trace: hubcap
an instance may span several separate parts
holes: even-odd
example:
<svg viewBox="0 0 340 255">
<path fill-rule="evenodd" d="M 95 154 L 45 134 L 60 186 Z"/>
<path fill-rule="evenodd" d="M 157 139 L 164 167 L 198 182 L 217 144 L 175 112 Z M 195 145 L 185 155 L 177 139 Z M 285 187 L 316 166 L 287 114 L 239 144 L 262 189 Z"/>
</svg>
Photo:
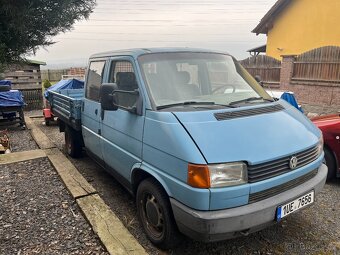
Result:
<svg viewBox="0 0 340 255">
<path fill-rule="evenodd" d="M 144 199 L 143 203 L 144 209 L 144 215 L 147 225 L 147 227 L 151 234 L 155 237 L 159 237 L 162 235 L 164 226 L 163 216 L 162 211 L 155 197 L 151 194 L 147 194 Z"/>
</svg>

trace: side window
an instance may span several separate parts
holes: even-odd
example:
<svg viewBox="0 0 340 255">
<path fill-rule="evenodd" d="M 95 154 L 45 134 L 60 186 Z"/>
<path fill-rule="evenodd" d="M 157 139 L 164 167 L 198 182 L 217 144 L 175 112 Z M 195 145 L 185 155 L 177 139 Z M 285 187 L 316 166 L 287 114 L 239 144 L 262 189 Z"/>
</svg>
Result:
<svg viewBox="0 0 340 255">
<path fill-rule="evenodd" d="M 128 61 L 116 61 L 112 62 L 111 66 L 109 82 L 112 83 L 116 83 L 117 87 L 117 90 L 128 91 L 132 92 L 138 89 L 138 86 L 135 73 L 133 67 L 132 63 Z M 117 104 L 125 108 L 131 108 L 136 106 L 138 98 L 136 94 L 125 93 L 116 93 Z"/>
<path fill-rule="evenodd" d="M 90 63 L 86 87 L 86 95 L 85 93 L 86 98 L 99 102 L 100 94 L 100 87 L 102 82 L 103 74 L 105 63 L 105 61 L 95 61 Z"/>
</svg>

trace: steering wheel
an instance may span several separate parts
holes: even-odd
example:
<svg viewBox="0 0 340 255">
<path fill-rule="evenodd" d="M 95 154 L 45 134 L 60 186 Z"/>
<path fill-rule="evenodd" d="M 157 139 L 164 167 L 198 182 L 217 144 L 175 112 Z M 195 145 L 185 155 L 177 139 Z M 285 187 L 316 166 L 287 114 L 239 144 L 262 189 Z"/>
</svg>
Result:
<svg viewBox="0 0 340 255">
<path fill-rule="evenodd" d="M 225 85 L 215 88 L 212 90 L 212 93 L 214 93 L 224 88 L 226 89 L 227 88 L 232 88 L 232 93 L 234 93 L 236 89 L 235 86 L 229 84 L 225 84 Z"/>
</svg>

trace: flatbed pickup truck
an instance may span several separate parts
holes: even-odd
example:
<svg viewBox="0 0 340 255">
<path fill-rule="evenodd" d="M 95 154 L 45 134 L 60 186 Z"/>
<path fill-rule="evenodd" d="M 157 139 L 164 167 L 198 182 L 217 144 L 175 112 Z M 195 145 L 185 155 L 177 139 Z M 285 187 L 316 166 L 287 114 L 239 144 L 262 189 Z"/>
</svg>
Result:
<svg viewBox="0 0 340 255">
<path fill-rule="evenodd" d="M 65 132 L 65 143 L 70 156 L 80 156 L 83 149 L 119 181 L 135 196 L 138 217 L 148 238 L 157 246 L 163 249 L 174 247 L 181 239 L 180 232 L 194 239 L 209 242 L 247 235 L 264 228 L 314 203 L 326 180 L 327 168 L 324 164 L 323 140 L 321 132 L 299 111 L 283 100 L 274 100 L 230 54 L 206 50 L 182 48 L 163 48 L 159 49 L 140 49 L 106 52 L 90 56 L 84 91 L 77 93 L 69 91 L 62 94 L 52 93 L 51 106 L 60 123 L 60 130 Z"/>
</svg>

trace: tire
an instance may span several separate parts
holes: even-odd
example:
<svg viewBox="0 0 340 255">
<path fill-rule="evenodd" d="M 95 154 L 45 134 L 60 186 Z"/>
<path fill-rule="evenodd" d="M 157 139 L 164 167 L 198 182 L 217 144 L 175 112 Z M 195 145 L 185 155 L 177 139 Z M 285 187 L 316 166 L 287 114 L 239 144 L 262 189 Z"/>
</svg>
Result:
<svg viewBox="0 0 340 255">
<path fill-rule="evenodd" d="M 68 155 L 74 158 L 77 158 L 81 156 L 82 152 L 82 148 L 81 137 L 80 133 L 76 131 L 70 127 L 67 127 L 65 130 L 65 148 Z"/>
<path fill-rule="evenodd" d="M 336 174 L 336 162 L 334 156 L 334 155 L 331 150 L 325 147 L 324 149 L 325 155 L 325 159 L 327 167 L 328 167 L 327 180 L 328 181 L 334 178 L 335 178 Z"/>
<path fill-rule="evenodd" d="M 168 196 L 160 184 L 154 178 L 149 178 L 142 181 L 138 187 L 136 197 L 137 211 L 138 217 L 149 240 L 157 247 L 164 250 L 174 248 L 180 241 L 181 234 L 179 232 L 175 221 L 173 215 Z"/>
</svg>

